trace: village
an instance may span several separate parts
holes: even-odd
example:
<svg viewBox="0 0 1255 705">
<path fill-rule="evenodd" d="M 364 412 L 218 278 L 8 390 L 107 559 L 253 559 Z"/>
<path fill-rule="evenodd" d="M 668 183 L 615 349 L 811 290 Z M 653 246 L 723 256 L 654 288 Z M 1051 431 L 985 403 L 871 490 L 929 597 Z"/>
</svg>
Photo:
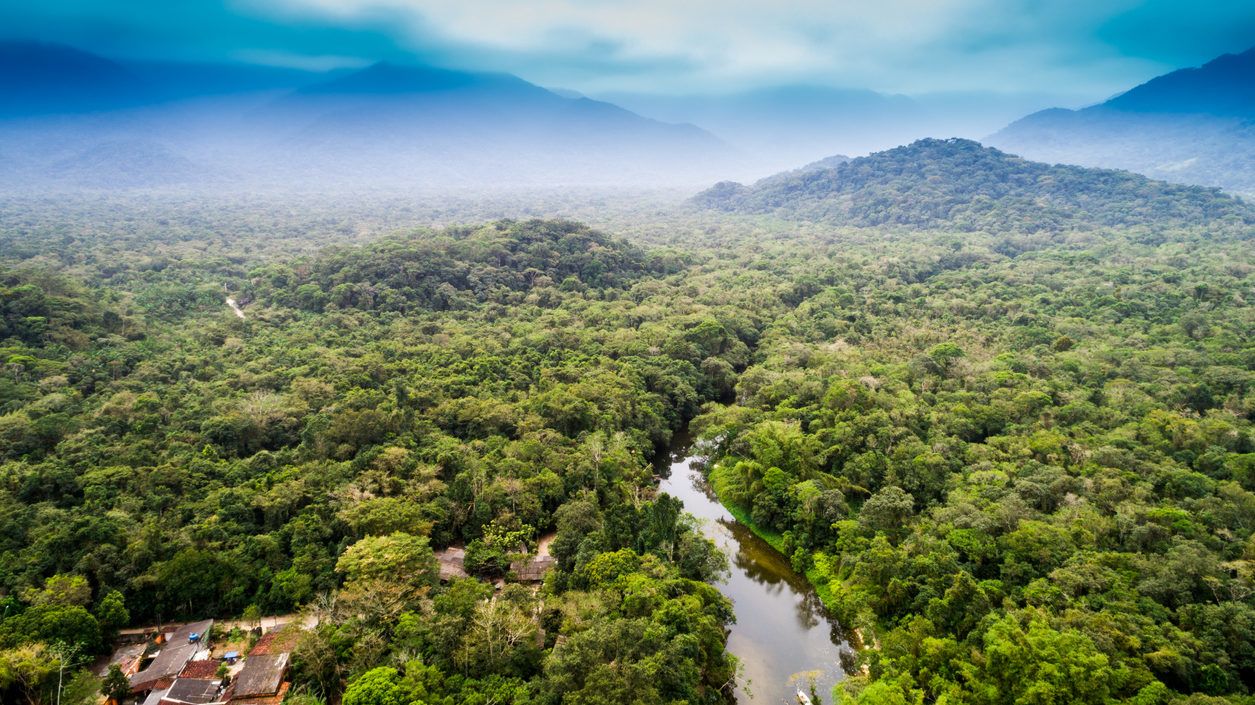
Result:
<svg viewBox="0 0 1255 705">
<path fill-rule="evenodd" d="M 177 624 L 122 630 L 110 656 L 98 660 L 92 670 L 103 679 L 114 665 L 127 677 L 130 686 L 129 695 L 111 705 L 280 705 L 292 686 L 288 678 L 292 652 L 303 630 L 317 626 L 318 618 L 296 614 L 257 620 L 246 624 L 236 621 L 216 623 L 213 619 Z M 557 562 L 548 552 L 553 535 L 543 536 L 536 555 L 515 560 L 510 565 L 510 578 L 516 582 L 538 585 Z M 454 545 L 436 553 L 441 583 L 470 577 L 464 566 L 465 548 Z M 493 585 L 499 590 L 505 581 L 499 578 Z"/>
<path fill-rule="evenodd" d="M 116 665 L 129 680 L 130 695 L 117 705 L 275 705 L 283 701 L 290 686 L 288 679 L 291 651 L 303 626 L 298 622 L 278 623 L 264 631 L 260 626 L 252 629 L 217 629 L 213 619 L 149 630 L 129 630 L 121 635 L 112 655 L 96 664 L 96 674 L 103 677 Z"/>
</svg>

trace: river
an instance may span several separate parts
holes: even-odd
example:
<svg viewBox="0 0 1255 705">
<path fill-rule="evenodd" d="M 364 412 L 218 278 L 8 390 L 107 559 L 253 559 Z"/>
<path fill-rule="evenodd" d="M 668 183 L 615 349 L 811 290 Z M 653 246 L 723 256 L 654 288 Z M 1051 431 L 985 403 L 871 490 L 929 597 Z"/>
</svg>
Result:
<svg viewBox="0 0 1255 705">
<path fill-rule="evenodd" d="M 661 481 L 659 489 L 682 500 L 685 510 L 700 519 L 704 532 L 729 558 L 730 575 L 718 584 L 719 590 L 733 601 L 736 620 L 729 633 L 728 650 L 741 661 L 736 693 L 737 703 L 772 704 L 797 703 L 797 689 L 810 693 L 812 681 L 823 702 L 831 702 L 831 689 L 843 676 L 840 654 L 849 649 L 836 623 L 830 620 L 813 588 L 784 557 L 737 520 L 718 502 L 701 473 L 694 466 L 697 458 L 690 456 L 689 439 L 680 436 L 672 446 L 669 474 Z"/>
</svg>

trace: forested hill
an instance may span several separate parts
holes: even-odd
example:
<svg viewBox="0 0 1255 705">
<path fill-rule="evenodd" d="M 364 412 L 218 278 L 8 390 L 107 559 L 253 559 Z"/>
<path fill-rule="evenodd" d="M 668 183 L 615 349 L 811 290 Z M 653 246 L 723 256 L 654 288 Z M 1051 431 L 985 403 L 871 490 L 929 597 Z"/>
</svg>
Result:
<svg viewBox="0 0 1255 705">
<path fill-rule="evenodd" d="M 912 144 L 824 168 L 770 177 L 750 187 L 725 181 L 694 197 L 691 202 L 700 207 L 728 212 L 773 214 L 789 219 L 830 222 L 858 226 L 900 226 L 912 228 L 954 228 L 967 231 L 986 230 L 1042 231 L 1137 225 L 1179 225 L 1230 221 L 1238 223 L 1255 223 L 1255 208 L 1213 189 L 1168 184 L 1126 172 L 1032 162 L 965 139 L 923 139 Z"/>
<path fill-rule="evenodd" d="M 270 303 L 321 312 L 329 303 L 338 308 L 390 311 L 460 309 L 485 301 L 510 302 L 518 292 L 557 284 L 567 290 L 624 286 L 644 275 L 661 273 L 674 268 L 630 244 L 571 221 L 505 221 L 478 227 L 451 228 L 438 234 L 426 230 L 394 236 L 360 247 L 333 247 L 311 260 L 290 265 L 271 265 L 253 279 L 257 291 L 252 295 Z"/>
<path fill-rule="evenodd" d="M 778 546 L 865 646 L 832 702 L 1081 705 L 1251 705 L 1255 668 L 1255 257 L 1248 227 L 1111 228 L 1052 234 L 839 228 L 701 213 L 701 219 L 630 223 L 666 233 L 651 250 L 568 221 L 512 221 L 370 238 L 362 214 L 228 203 L 117 206 L 98 200 L 78 206 L 43 200 L 0 210 L 0 702 L 54 703 L 64 674 L 64 705 L 94 705 L 100 686 L 83 669 L 123 626 L 309 610 L 320 622 L 295 638 L 289 704 L 728 705 L 738 665 L 725 650 L 732 605 L 713 585 L 726 562 L 676 498 L 656 493 L 654 455 L 687 420 L 710 458 L 704 467 L 722 500 Z M 549 539 L 556 564 L 537 590 L 511 566 Z M 466 577 L 441 584 L 434 550 L 461 545 Z M 968 161 L 1025 163 L 975 146 Z M 242 319 L 223 304 L 224 287 L 245 306 Z M 907 151 L 837 167 L 858 171 Z M 82 655 L 61 671 L 60 648 Z"/>
</svg>

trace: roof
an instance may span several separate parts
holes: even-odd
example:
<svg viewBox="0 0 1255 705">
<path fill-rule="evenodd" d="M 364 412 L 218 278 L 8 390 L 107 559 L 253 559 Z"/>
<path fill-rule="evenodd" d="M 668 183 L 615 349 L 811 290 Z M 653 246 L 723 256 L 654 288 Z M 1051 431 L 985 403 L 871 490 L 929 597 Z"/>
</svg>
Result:
<svg viewBox="0 0 1255 705">
<path fill-rule="evenodd" d="M 274 695 L 279 690 L 288 666 L 289 654 L 260 654 L 250 655 L 239 673 L 234 680 L 234 699 Z"/>
<path fill-rule="evenodd" d="M 122 668 L 124 674 L 129 675 L 147 646 L 141 642 L 136 644 L 125 644 L 118 647 L 110 656 L 97 662 L 95 666 L 95 674 L 102 677 L 108 673 L 109 666 L 115 664 Z"/>
<path fill-rule="evenodd" d="M 197 644 L 179 643 L 172 641 L 164 646 L 157 654 L 153 661 L 143 670 L 131 676 L 129 680 L 133 690 L 143 690 L 148 688 L 142 687 L 159 681 L 164 678 L 177 675 L 198 650 Z"/>
<path fill-rule="evenodd" d="M 439 566 L 440 580 L 447 581 L 456 578 L 469 577 L 464 568 L 465 549 L 461 547 L 450 547 L 436 554 Z"/>
<path fill-rule="evenodd" d="M 234 698 L 230 701 L 231 705 L 280 705 L 284 700 L 291 684 L 285 681 L 280 687 L 279 691 L 273 695 L 262 697 L 248 697 Z"/>
<path fill-rule="evenodd" d="M 217 679 L 177 678 L 160 701 L 163 705 L 167 704 L 186 705 L 204 705 L 219 701 L 218 695 L 220 683 Z"/>
<path fill-rule="evenodd" d="M 528 582 L 538 582 L 543 580 L 545 575 L 557 563 L 555 558 L 548 556 L 537 556 L 525 561 L 516 561 L 510 564 L 510 569 L 516 576 L 519 581 Z"/>
<path fill-rule="evenodd" d="M 168 688 L 163 689 L 158 689 L 151 692 L 143 702 L 143 705 L 158 705 L 161 700 L 166 694 L 168 692 Z"/>
<path fill-rule="evenodd" d="M 160 701 L 162 704 L 169 703 L 193 705 L 204 705 L 217 701 L 220 683 L 217 679 L 177 678 Z"/>
<path fill-rule="evenodd" d="M 147 690 L 153 687 L 163 679 L 177 675 L 202 647 L 198 644 L 188 642 L 188 638 L 192 633 L 206 635 L 212 627 L 214 620 L 205 620 L 181 626 L 173 632 L 147 668 L 131 676 L 129 680 L 133 691 Z"/>
<path fill-rule="evenodd" d="M 249 654 L 250 656 L 258 654 L 270 653 L 272 642 L 276 639 L 277 632 L 271 631 L 262 635 L 254 645 Z"/>
<path fill-rule="evenodd" d="M 210 631 L 214 623 L 212 619 L 200 621 L 186 624 L 176 629 L 171 637 L 171 641 L 187 642 L 190 637 L 194 635 L 204 638 Z"/>
<path fill-rule="evenodd" d="M 180 678 L 194 678 L 205 679 L 214 678 L 220 665 L 219 661 L 209 659 L 205 660 L 194 660 L 187 662 L 179 675 Z"/>
</svg>

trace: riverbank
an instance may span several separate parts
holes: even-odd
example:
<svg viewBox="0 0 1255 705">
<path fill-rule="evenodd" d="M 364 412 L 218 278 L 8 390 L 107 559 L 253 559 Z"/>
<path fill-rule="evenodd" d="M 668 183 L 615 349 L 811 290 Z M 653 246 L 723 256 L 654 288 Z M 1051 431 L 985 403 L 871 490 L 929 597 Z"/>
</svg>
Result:
<svg viewBox="0 0 1255 705">
<path fill-rule="evenodd" d="M 826 610 L 842 627 L 851 647 L 857 651 L 879 647 L 875 635 L 875 625 L 864 614 L 848 609 L 849 605 L 839 598 L 833 588 L 833 582 L 830 576 L 812 561 L 805 571 L 799 571 L 813 589 Z M 753 520 L 751 511 L 743 505 L 730 501 L 725 492 L 721 493 L 719 473 L 724 467 L 715 463 L 707 476 L 709 485 L 721 505 L 739 522 L 792 563 L 792 558 L 787 551 L 783 534 L 760 525 Z"/>
<path fill-rule="evenodd" d="M 732 602 L 735 618 L 728 631 L 727 650 L 741 662 L 734 694 L 739 705 L 772 705 L 795 701 L 798 689 L 814 688 L 825 694 L 846 678 L 843 655 L 849 651 L 841 625 L 836 623 L 807 578 L 793 569 L 787 557 L 779 549 L 779 536 L 774 545 L 755 533 L 722 505 L 698 468 L 699 459 L 691 455 L 687 441 L 683 437 L 673 444 L 669 471 L 662 475 L 658 489 L 680 500 L 685 510 L 699 520 L 702 532 L 728 559 L 728 572 L 713 584 Z"/>
<path fill-rule="evenodd" d="M 710 484 L 721 504 L 741 523 L 757 536 L 765 541 L 790 562 L 791 557 L 786 550 L 783 534 L 763 527 L 755 522 L 748 508 L 729 501 L 725 495 L 719 492 L 719 482 L 716 476 L 717 466 L 709 475 Z M 821 573 L 811 566 L 803 574 L 816 592 L 824 606 L 835 615 L 837 610 L 837 605 L 835 597 L 831 590 L 829 581 L 821 580 Z"/>
</svg>

